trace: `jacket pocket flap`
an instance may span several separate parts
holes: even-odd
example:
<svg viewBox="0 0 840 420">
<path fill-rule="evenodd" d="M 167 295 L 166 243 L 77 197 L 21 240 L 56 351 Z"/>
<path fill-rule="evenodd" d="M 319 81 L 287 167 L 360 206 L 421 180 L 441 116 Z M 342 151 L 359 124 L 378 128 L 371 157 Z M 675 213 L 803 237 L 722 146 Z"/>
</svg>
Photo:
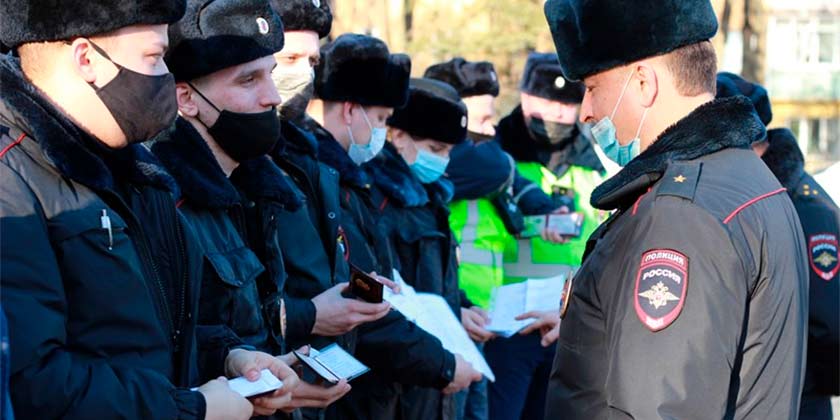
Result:
<svg viewBox="0 0 840 420">
<path fill-rule="evenodd" d="M 264 271 L 264 267 L 259 261 L 255 254 L 248 248 L 244 247 L 240 247 L 226 252 L 209 252 L 205 253 L 206 260 L 208 261 L 222 281 L 227 284 L 232 286 L 239 287 L 251 283 Z"/>
<path fill-rule="evenodd" d="M 126 228 L 126 223 L 117 213 L 110 209 L 106 208 L 88 207 L 89 208 L 79 209 L 64 212 L 52 218 L 49 222 L 49 227 L 53 242 L 60 242 L 72 237 L 91 230 L 102 230 L 107 236 L 107 225 L 110 225 L 111 231 L 122 230 Z"/>
</svg>

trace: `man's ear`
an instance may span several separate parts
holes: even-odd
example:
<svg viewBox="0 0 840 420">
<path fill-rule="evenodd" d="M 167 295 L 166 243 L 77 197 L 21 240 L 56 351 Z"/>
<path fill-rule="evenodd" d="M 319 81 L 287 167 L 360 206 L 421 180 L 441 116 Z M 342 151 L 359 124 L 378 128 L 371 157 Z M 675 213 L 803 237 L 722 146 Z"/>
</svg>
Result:
<svg viewBox="0 0 840 420">
<path fill-rule="evenodd" d="M 655 101 L 658 95 L 659 85 L 659 81 L 655 67 L 651 63 L 643 62 L 636 65 L 634 77 L 636 79 L 638 88 L 640 105 L 646 108 L 650 108 Z"/>
<path fill-rule="evenodd" d="M 342 120 L 346 126 L 352 125 L 352 118 L 354 110 L 354 104 L 350 102 L 344 102 L 341 104 Z"/>
<path fill-rule="evenodd" d="M 71 42 L 69 48 L 71 49 L 73 66 L 81 78 L 88 83 L 95 83 L 97 76 L 94 70 L 94 62 L 101 58 L 93 49 L 89 40 L 85 38 L 77 38 Z"/>
<path fill-rule="evenodd" d="M 176 84 L 176 94 L 179 112 L 183 115 L 189 117 L 197 117 L 199 110 L 198 106 L 194 98 L 192 90 L 187 83 L 181 82 Z"/>
</svg>

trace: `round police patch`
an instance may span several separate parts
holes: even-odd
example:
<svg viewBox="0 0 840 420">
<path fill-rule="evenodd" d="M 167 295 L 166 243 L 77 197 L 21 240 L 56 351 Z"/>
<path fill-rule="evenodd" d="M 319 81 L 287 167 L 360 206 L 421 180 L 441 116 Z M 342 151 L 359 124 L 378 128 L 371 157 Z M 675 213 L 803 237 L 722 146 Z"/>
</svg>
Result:
<svg viewBox="0 0 840 420">
<path fill-rule="evenodd" d="M 810 264 L 819 277 L 826 281 L 830 281 L 834 278 L 840 269 L 840 263 L 838 263 L 838 240 L 837 235 L 826 233 L 809 236 L 808 245 Z"/>
<path fill-rule="evenodd" d="M 269 23 L 266 19 L 262 17 L 257 17 L 256 22 L 258 27 L 259 33 L 265 35 L 269 33 L 270 29 Z"/>
<path fill-rule="evenodd" d="M 684 304 L 688 284 L 688 258 L 682 253 L 667 249 L 654 249 L 643 253 L 634 291 L 634 304 L 636 313 L 641 322 L 650 330 L 656 332 L 668 327 L 680 314 Z"/>
</svg>

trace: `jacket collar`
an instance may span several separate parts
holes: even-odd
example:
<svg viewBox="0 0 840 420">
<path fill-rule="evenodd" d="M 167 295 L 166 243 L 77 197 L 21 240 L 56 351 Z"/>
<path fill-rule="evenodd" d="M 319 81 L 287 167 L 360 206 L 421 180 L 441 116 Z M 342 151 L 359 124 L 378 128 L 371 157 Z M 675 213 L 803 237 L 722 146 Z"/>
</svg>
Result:
<svg viewBox="0 0 840 420">
<path fill-rule="evenodd" d="M 164 164 L 177 181 L 183 192 L 183 198 L 199 206 L 214 209 L 220 209 L 229 208 L 241 202 L 240 196 L 236 189 L 224 173 L 205 141 L 194 127 L 185 119 L 178 117 L 174 126 L 162 135 L 151 144 L 152 151 Z"/>
<path fill-rule="evenodd" d="M 425 185 L 412 173 L 409 167 L 391 143 L 386 143 L 385 147 L 377 157 L 365 165 L 365 170 L 369 173 L 375 184 L 389 199 L 401 207 L 420 207 L 429 204 L 445 204 L 451 201 L 454 191 L 454 185 L 447 179 L 443 178 L 433 183 Z"/>
<path fill-rule="evenodd" d="M 331 133 L 321 127 L 321 128 L 314 132 L 318 142 L 318 157 L 321 162 L 339 171 L 341 183 L 358 188 L 365 188 L 369 187 L 371 182 L 369 178 L 362 168 L 351 160 L 348 154 L 338 142 Z"/>
<path fill-rule="evenodd" d="M 527 127 L 522 109 L 519 105 L 506 117 L 501 120 L 497 129 L 497 137 L 504 150 L 510 154 L 518 162 L 535 162 L 545 166 L 549 164 L 553 155 L 560 153 L 562 157 L 558 163 L 558 167 L 573 165 L 589 168 L 601 172 L 605 171 L 595 151 L 589 130 L 580 124 L 576 124 L 576 130 L 572 136 L 556 145 L 545 145 L 533 139 Z M 553 171 L 558 168 L 549 168 Z"/>
<path fill-rule="evenodd" d="M 732 97 L 712 101 L 697 108 L 687 116 L 664 131 L 651 146 L 634 159 L 616 175 L 606 181 L 594 190 L 590 200 L 593 207 L 604 210 L 628 207 L 651 185 L 658 180 L 671 162 L 696 159 L 729 148 L 747 149 L 755 141 L 764 137 L 765 133 L 764 125 L 758 118 L 749 100 L 742 97 Z"/>
<path fill-rule="evenodd" d="M 96 190 L 117 190 L 112 168 L 122 169 L 118 175 L 136 184 L 151 186 L 177 194 L 178 188 L 174 180 L 166 172 L 155 157 L 142 145 L 136 144 L 117 150 L 110 150 L 103 145 L 97 151 L 96 140 L 77 126 L 39 90 L 25 78 L 20 68 L 19 61 L 10 55 L 0 55 L 0 91 L 2 95 L 0 102 L 0 125 L 7 125 L 23 132 L 37 143 L 50 163 L 64 176 Z"/>
<path fill-rule="evenodd" d="M 296 190 L 289 183 L 288 179 L 271 159 L 266 156 L 241 163 L 233 172 L 230 179 L 237 186 L 249 197 L 264 197 L 275 201 L 283 205 L 287 210 L 294 211 L 298 210 L 302 204 L 302 199 Z"/>
<path fill-rule="evenodd" d="M 290 152 L 307 155 L 316 160 L 318 152 L 317 141 L 313 133 L 292 122 L 286 121 L 281 121 L 281 137 L 271 155 L 276 159 Z"/>
<path fill-rule="evenodd" d="M 763 160 L 783 186 L 790 191 L 796 190 L 802 179 L 805 174 L 804 167 L 804 157 L 800 149 L 797 141 L 793 134 L 788 128 L 775 129 L 768 130 L 767 135 L 769 144 L 768 148 L 762 157 Z"/>
</svg>

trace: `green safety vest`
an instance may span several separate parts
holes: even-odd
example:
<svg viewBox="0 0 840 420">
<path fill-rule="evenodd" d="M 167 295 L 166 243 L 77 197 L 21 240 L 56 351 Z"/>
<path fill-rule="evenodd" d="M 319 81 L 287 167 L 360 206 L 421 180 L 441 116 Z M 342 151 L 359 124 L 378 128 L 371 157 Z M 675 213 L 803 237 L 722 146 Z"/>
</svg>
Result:
<svg viewBox="0 0 840 420">
<path fill-rule="evenodd" d="M 580 212 L 584 215 L 581 236 L 563 244 L 555 244 L 545 241 L 540 237 L 519 239 L 509 236 L 504 251 L 504 284 L 518 283 L 531 278 L 544 278 L 556 276 L 579 268 L 588 237 L 606 219 L 606 214 L 590 205 L 590 193 L 604 180 L 599 172 L 590 168 L 572 165 L 559 179 L 552 171 L 537 162 L 519 162 L 517 168 L 521 175 L 533 182 L 547 194 L 551 195 L 556 188 L 564 188 L 574 192 L 575 211 Z"/>
<path fill-rule="evenodd" d="M 489 307 L 492 290 L 503 284 L 504 277 L 503 266 L 503 256 L 507 242 L 511 237 L 491 201 L 486 199 L 477 200 L 460 200 L 450 203 L 450 226 L 460 246 L 460 262 L 458 272 L 460 288 L 474 304 L 485 309 Z"/>
</svg>

